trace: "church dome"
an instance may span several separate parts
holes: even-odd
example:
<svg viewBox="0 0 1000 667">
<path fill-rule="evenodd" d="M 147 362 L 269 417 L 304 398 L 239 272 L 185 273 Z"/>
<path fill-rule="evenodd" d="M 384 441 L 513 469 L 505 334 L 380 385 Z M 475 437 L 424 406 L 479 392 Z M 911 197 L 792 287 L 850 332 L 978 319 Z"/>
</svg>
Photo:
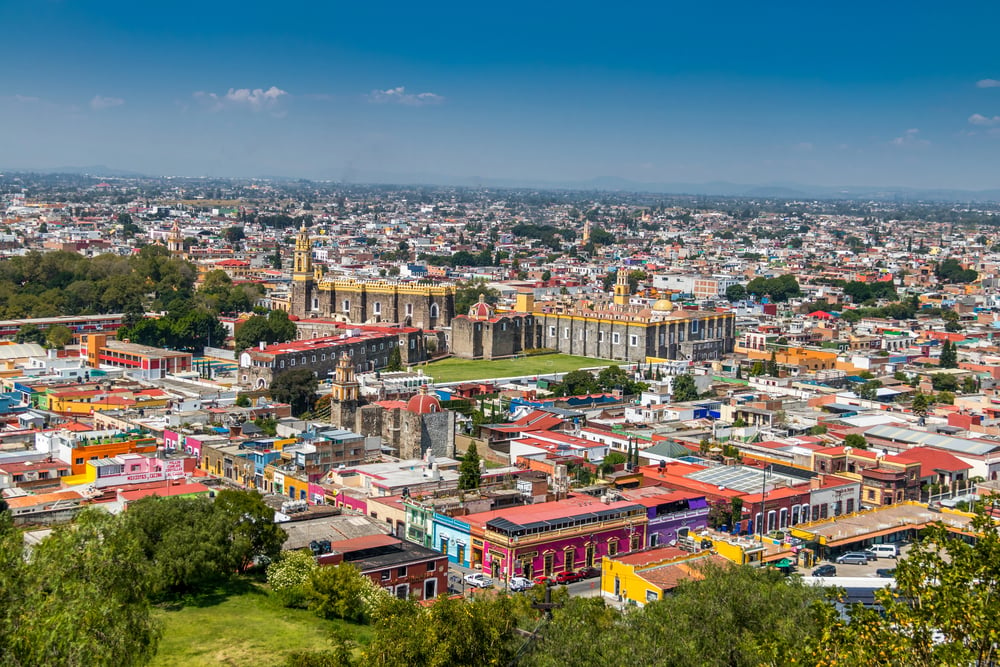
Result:
<svg viewBox="0 0 1000 667">
<path fill-rule="evenodd" d="M 421 385 L 420 393 L 410 398 L 406 407 L 407 411 L 418 414 L 424 414 L 440 412 L 442 409 L 439 400 L 434 396 L 429 394 L 427 385 Z"/>
<path fill-rule="evenodd" d="M 671 312 L 675 306 L 673 302 L 668 299 L 659 299 L 653 304 L 652 310 L 656 311 L 667 312 Z"/>
<path fill-rule="evenodd" d="M 485 295 L 480 293 L 478 302 L 472 305 L 469 310 L 468 315 L 471 319 L 482 320 L 487 320 L 492 317 L 493 311 L 490 305 L 485 302 Z"/>
</svg>

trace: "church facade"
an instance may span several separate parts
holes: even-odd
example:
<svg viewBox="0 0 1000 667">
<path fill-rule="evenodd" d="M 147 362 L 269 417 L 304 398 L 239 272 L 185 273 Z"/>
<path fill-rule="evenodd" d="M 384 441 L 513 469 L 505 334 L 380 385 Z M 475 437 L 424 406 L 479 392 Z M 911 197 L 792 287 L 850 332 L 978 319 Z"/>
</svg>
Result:
<svg viewBox="0 0 1000 667">
<path fill-rule="evenodd" d="M 381 280 L 326 279 L 320 272 L 314 270 L 311 253 L 312 243 L 307 230 L 302 228 L 297 235 L 294 255 L 293 278 L 290 299 L 290 314 L 303 319 L 314 317 L 334 319 L 357 324 L 387 322 L 431 330 L 449 326 L 454 312 L 454 286 L 415 284 Z"/>
</svg>

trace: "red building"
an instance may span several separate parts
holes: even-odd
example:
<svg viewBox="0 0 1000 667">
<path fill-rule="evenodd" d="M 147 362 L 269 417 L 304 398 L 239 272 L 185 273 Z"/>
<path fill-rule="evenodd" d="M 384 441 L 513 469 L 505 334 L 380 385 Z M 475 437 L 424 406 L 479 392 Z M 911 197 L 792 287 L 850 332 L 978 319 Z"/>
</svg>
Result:
<svg viewBox="0 0 1000 667">
<path fill-rule="evenodd" d="M 344 562 L 351 563 L 376 584 L 399 598 L 411 597 L 417 600 L 430 600 L 447 591 L 448 561 L 447 555 L 428 548 L 387 535 L 378 534 L 337 541 L 330 544 L 331 553 L 320 555 L 317 562 L 322 565 L 334 565 Z"/>
</svg>

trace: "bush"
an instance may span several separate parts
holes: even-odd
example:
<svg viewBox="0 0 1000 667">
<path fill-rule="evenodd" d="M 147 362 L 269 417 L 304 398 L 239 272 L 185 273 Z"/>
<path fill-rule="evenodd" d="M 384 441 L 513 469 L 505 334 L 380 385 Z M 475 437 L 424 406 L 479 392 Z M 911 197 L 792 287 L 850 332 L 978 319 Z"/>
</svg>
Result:
<svg viewBox="0 0 1000 667">
<path fill-rule="evenodd" d="M 317 566 L 313 555 L 308 551 L 299 551 L 285 552 L 279 559 L 267 567 L 267 581 L 272 590 L 279 598 L 285 607 L 304 608 L 308 606 L 307 588 L 312 574 Z"/>
</svg>

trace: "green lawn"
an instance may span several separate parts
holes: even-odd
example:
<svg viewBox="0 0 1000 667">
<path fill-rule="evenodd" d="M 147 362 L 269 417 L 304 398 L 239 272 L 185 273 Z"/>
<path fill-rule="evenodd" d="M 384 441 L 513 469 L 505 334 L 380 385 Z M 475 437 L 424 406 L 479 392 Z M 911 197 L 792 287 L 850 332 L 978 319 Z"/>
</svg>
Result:
<svg viewBox="0 0 1000 667">
<path fill-rule="evenodd" d="M 433 377 L 435 382 L 448 382 L 529 375 L 545 376 L 546 374 L 561 373 L 587 367 L 606 366 L 617 362 L 563 354 L 548 354 L 535 356 L 491 361 L 459 359 L 453 357 L 421 366 L 425 373 Z"/>
<path fill-rule="evenodd" d="M 334 630 L 343 629 L 359 643 L 368 643 L 371 632 L 371 628 L 338 621 L 327 621 L 306 610 L 287 609 L 261 585 L 247 580 L 238 580 L 224 589 L 186 601 L 179 605 L 169 605 L 157 610 L 156 615 L 162 623 L 163 633 L 153 667 L 177 666 L 188 667 L 222 665 L 229 667 L 282 665 L 290 652 L 297 651 L 324 650 L 330 647 L 328 639 Z"/>
</svg>

